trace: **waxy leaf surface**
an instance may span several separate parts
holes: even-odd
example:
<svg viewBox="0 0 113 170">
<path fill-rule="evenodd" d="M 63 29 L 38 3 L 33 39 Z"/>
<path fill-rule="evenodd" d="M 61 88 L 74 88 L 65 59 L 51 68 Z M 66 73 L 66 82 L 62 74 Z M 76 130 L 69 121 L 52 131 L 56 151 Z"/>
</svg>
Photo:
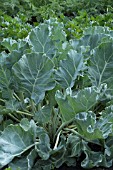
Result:
<svg viewBox="0 0 113 170">
<path fill-rule="evenodd" d="M 32 99 L 37 103 L 38 103 L 44 98 L 46 90 L 50 90 L 55 87 L 53 86 L 55 85 L 53 80 L 51 77 L 53 72 L 53 68 L 54 66 L 52 62 L 49 58 L 44 55 L 43 55 L 36 53 L 33 53 L 25 55 L 14 65 L 13 69 L 14 73 L 20 82 L 21 86 L 21 88 L 26 94 L 26 95 Z"/>
<path fill-rule="evenodd" d="M 61 86 L 63 88 L 73 87 L 76 79 L 77 77 L 80 73 L 80 72 L 83 68 L 83 56 L 75 51 L 76 50 L 70 50 L 68 54 L 68 55 L 67 59 L 63 60 L 60 61 L 60 66 L 58 70 L 56 72 L 56 79 L 57 81 Z"/>
<path fill-rule="evenodd" d="M 20 155 L 29 149 L 34 146 L 34 135 L 32 127 L 27 131 L 23 131 L 25 130 L 18 125 L 11 125 L 6 128 L 5 129 L 0 137 L 0 168 L 4 167 L 6 165 L 13 160 L 13 158 Z"/>
<path fill-rule="evenodd" d="M 93 50 L 93 54 L 92 54 L 89 66 L 88 73 L 89 71 L 89 76 L 92 82 L 92 84 L 98 87 L 103 83 L 106 83 L 108 88 L 108 91 L 111 93 L 113 93 L 113 75 L 112 77 L 113 73 L 113 43 L 103 43 L 98 46 L 98 47 Z"/>
</svg>

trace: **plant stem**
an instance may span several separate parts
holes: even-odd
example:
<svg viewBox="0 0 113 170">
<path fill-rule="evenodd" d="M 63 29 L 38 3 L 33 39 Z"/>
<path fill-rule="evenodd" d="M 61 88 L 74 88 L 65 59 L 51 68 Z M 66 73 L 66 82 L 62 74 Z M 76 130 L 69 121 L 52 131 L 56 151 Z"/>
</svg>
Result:
<svg viewBox="0 0 113 170">
<path fill-rule="evenodd" d="M 57 136 L 54 148 L 53 149 L 53 150 L 57 149 L 57 144 L 58 146 L 59 139 L 61 132 L 62 131 L 60 131 Z"/>
<path fill-rule="evenodd" d="M 5 103 L 5 100 L 4 100 L 0 98 L 0 101 Z"/>
<path fill-rule="evenodd" d="M 19 120 L 10 113 L 8 115 L 13 119 L 17 121 L 17 122 L 21 122 Z"/>
<path fill-rule="evenodd" d="M 55 139 L 55 138 L 62 129 L 69 124 L 73 122 L 74 119 L 72 119 L 68 121 L 63 123 L 59 128 L 56 133 L 54 137 L 54 141 Z"/>
<path fill-rule="evenodd" d="M 20 100 L 23 101 L 24 101 L 24 97 L 23 92 L 20 92 L 19 95 Z"/>
<path fill-rule="evenodd" d="M 17 99 L 19 100 L 17 101 L 21 101 L 17 94 L 15 92 L 14 95 L 16 98 Z"/>
<path fill-rule="evenodd" d="M 33 117 L 34 116 L 26 112 L 20 111 L 16 111 L 16 113 L 23 114 L 27 116 L 29 116 Z"/>
<path fill-rule="evenodd" d="M 33 114 L 36 112 L 36 108 L 33 100 L 31 98 L 31 106 Z"/>
<path fill-rule="evenodd" d="M 41 108 L 41 103 L 39 103 L 38 106 L 38 110 L 41 110 L 42 106 Z"/>
</svg>

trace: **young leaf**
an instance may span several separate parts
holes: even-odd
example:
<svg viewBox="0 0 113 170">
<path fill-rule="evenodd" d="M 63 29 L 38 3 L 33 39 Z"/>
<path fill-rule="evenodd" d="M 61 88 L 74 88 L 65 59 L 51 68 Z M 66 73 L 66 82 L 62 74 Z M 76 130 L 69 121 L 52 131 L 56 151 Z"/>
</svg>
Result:
<svg viewBox="0 0 113 170">
<path fill-rule="evenodd" d="M 13 50 L 17 49 L 17 48 L 18 45 L 16 41 L 11 38 L 7 38 L 3 39 L 3 40 L 1 44 L 5 47 L 5 48 L 9 50 L 9 52 L 13 51 Z"/>
</svg>

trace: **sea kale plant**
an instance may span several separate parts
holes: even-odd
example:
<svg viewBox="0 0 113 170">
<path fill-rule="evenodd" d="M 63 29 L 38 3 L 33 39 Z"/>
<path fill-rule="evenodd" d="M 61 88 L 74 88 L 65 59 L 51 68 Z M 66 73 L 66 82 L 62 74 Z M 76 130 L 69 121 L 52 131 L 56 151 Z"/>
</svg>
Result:
<svg viewBox="0 0 113 170">
<path fill-rule="evenodd" d="M 55 19 L 50 19 L 31 30 L 28 36 L 22 40 L 14 40 L 10 38 L 3 39 L 2 44 L 5 51 L 1 52 L 0 57 L 0 169 L 21 170 L 49 170 L 58 168 L 65 163 L 68 166 L 75 166 L 79 163 L 84 168 L 90 169 L 90 168 L 99 166 L 108 167 L 112 166 L 113 160 L 113 32 L 107 27 L 90 27 L 84 30 L 83 37 L 79 39 L 75 39 L 67 40 L 66 34 L 64 31 L 64 26 Z"/>
</svg>

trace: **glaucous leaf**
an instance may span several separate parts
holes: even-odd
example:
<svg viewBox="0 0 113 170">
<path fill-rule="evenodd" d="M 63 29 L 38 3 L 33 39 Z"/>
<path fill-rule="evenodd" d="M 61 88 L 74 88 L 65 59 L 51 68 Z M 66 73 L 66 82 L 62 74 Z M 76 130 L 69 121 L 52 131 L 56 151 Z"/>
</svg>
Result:
<svg viewBox="0 0 113 170">
<path fill-rule="evenodd" d="M 94 114 L 94 113 L 90 111 L 91 112 L 82 112 L 75 115 L 75 119 L 77 128 L 79 133 L 80 134 L 86 138 L 90 140 L 101 139 L 105 139 L 110 135 L 112 134 L 113 130 L 112 126 L 112 122 L 109 120 L 112 120 L 113 122 L 113 113 L 111 117 L 111 115 L 109 115 L 103 118 L 101 118 L 98 120 L 96 120 L 96 114 Z"/>
<path fill-rule="evenodd" d="M 75 114 L 83 111 L 87 111 L 91 109 L 98 101 L 100 97 L 101 93 L 100 95 L 100 90 L 98 89 L 94 86 L 90 87 L 88 87 L 78 91 L 76 95 L 73 95 L 71 91 L 70 91 L 68 95 L 67 94 L 68 101 L 70 105 L 73 109 L 75 113 Z"/>
<path fill-rule="evenodd" d="M 69 103 L 66 95 L 64 95 L 58 90 L 55 95 L 55 98 L 57 102 L 60 109 L 61 117 L 62 115 L 62 119 L 65 123 L 65 121 L 69 121 L 70 119 L 74 118 L 75 114 L 74 110 L 72 108 Z"/>
<path fill-rule="evenodd" d="M 67 156 L 72 157 L 79 157 L 81 155 L 83 147 L 82 139 L 81 139 L 77 136 L 72 134 L 71 133 L 68 137 L 66 145 L 67 149 L 67 150 L 69 153 L 69 155 Z"/>
<path fill-rule="evenodd" d="M 34 119 L 38 122 L 44 124 L 42 123 L 46 123 L 50 121 L 51 117 L 51 109 L 49 105 L 48 106 L 44 106 L 39 110 L 36 112 L 35 113 Z"/>
<path fill-rule="evenodd" d="M 83 56 L 75 51 L 76 50 L 70 50 L 68 54 L 68 55 L 67 59 L 63 60 L 60 61 L 60 65 L 58 66 L 60 66 L 56 72 L 56 73 L 55 77 L 57 81 L 61 86 L 63 88 L 73 87 L 76 79 L 79 74 L 80 76 L 80 72 L 83 68 Z"/>
<path fill-rule="evenodd" d="M 8 126 L 7 126 L 0 137 L 0 168 L 4 167 L 6 165 L 11 162 L 14 158 L 15 157 L 20 155 L 34 146 L 34 134 L 32 126 L 28 131 L 23 131 L 25 130 L 18 125 L 10 125 Z"/>
<path fill-rule="evenodd" d="M 113 70 L 113 43 L 103 43 L 98 46 L 98 47 L 94 49 L 91 57 L 89 66 L 88 67 L 89 77 L 91 80 L 93 85 L 94 85 L 98 87 L 103 83 L 106 83 L 107 85 L 108 90 L 111 94 L 113 90 L 113 76 L 112 78 Z"/>
<path fill-rule="evenodd" d="M 0 64 L 0 90 L 2 90 L 2 97 L 5 98 L 12 98 L 12 90 L 10 88 L 11 80 L 12 82 L 11 73 L 9 69 L 8 70 L 5 66 L 1 66 Z"/>
<path fill-rule="evenodd" d="M 84 35 L 88 35 L 101 34 L 110 34 L 111 31 L 109 27 L 103 26 L 105 27 L 101 26 L 92 26 L 85 28 L 83 32 Z"/>
<path fill-rule="evenodd" d="M 54 56 L 55 52 L 54 46 L 52 41 L 50 37 L 50 32 L 47 24 L 40 24 L 40 25 L 32 30 L 29 36 L 30 42 L 33 47 L 34 52 L 39 52 L 37 53 L 45 54 L 49 57 L 52 58 Z"/>
<path fill-rule="evenodd" d="M 105 154 L 104 154 L 100 151 L 96 152 L 92 151 L 89 149 L 85 150 L 84 152 L 86 156 L 86 158 L 81 162 L 81 166 L 84 168 L 90 169 L 94 167 L 108 167 L 112 166 L 112 160 L 109 160 L 107 159 Z"/>
<path fill-rule="evenodd" d="M 16 41 L 11 38 L 4 38 L 1 44 L 3 45 L 1 46 L 4 46 L 7 50 L 8 48 L 9 53 L 10 52 L 14 50 L 17 49 L 17 45 L 18 47 L 17 41 Z"/>
<path fill-rule="evenodd" d="M 50 156 L 51 149 L 50 146 L 50 140 L 49 136 L 45 133 L 41 134 L 40 134 L 39 138 L 39 142 L 37 143 L 35 147 L 37 152 L 38 152 L 38 154 L 43 160 L 47 160 Z"/>
<path fill-rule="evenodd" d="M 44 98 L 45 94 L 46 91 L 49 90 L 53 89 L 55 85 L 54 81 L 52 77 L 53 69 L 54 66 L 51 60 L 45 55 L 40 54 L 36 53 L 25 54 L 13 67 L 13 70 L 15 75 L 18 79 L 19 80 L 21 85 L 21 89 L 25 92 L 26 96 L 30 98 L 36 102 L 37 103 L 39 103 Z"/>
<path fill-rule="evenodd" d="M 35 160 L 37 156 L 37 153 L 34 148 L 28 155 L 22 156 L 20 157 L 22 158 L 16 158 L 9 164 L 9 168 L 10 166 L 12 170 L 24 170 L 22 169 L 27 170 L 32 170 Z"/>
</svg>

